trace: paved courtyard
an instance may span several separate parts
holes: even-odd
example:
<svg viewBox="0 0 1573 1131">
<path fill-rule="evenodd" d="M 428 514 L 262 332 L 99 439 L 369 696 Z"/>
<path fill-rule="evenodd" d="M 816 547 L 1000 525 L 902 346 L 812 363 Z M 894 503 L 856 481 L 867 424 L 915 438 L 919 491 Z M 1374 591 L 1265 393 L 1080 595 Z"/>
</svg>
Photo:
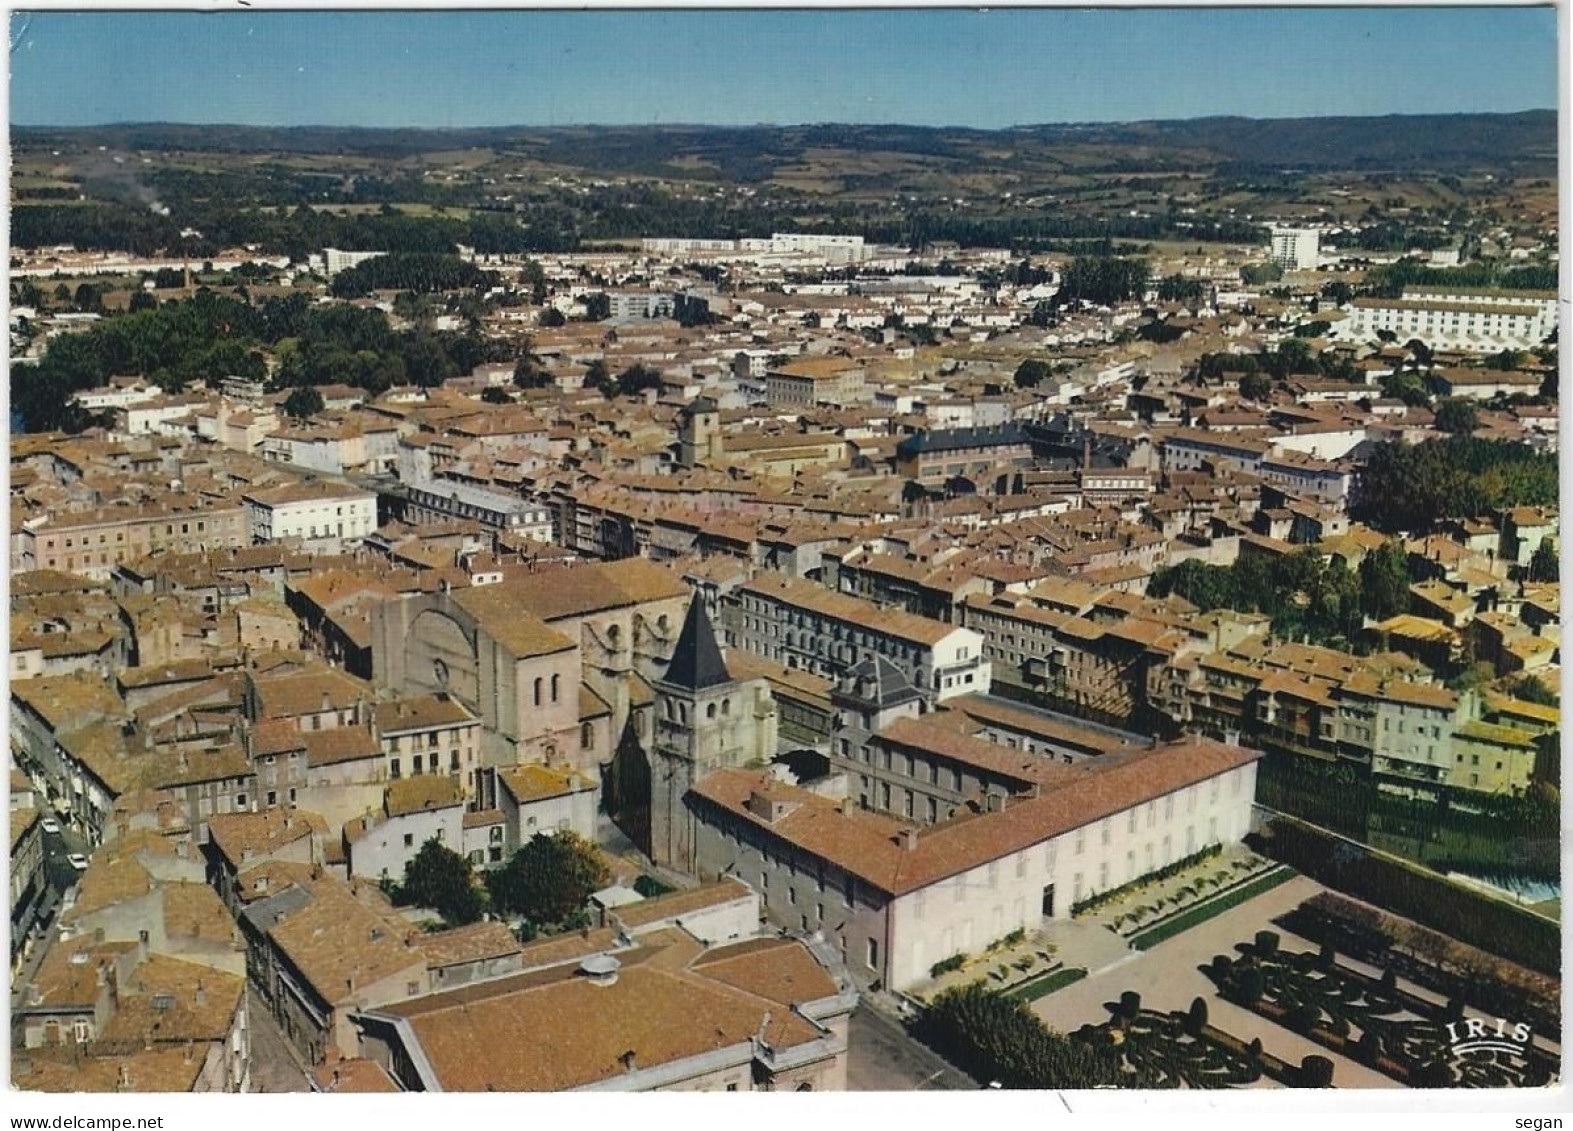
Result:
<svg viewBox="0 0 1573 1131">
<path fill-rule="evenodd" d="M 1132 990 L 1141 994 L 1143 1007 L 1163 1011 L 1188 1009 L 1194 997 L 1206 1000 L 1211 1023 L 1243 1041 L 1260 1037 L 1266 1050 L 1295 1065 L 1306 1055 L 1319 1054 L 1333 1060 L 1335 1088 L 1396 1088 L 1402 1085 L 1380 1073 L 1332 1052 L 1306 1038 L 1220 998 L 1212 981 L 1200 970 L 1217 954 L 1236 955 L 1235 944 L 1250 941 L 1258 930 L 1269 929 L 1285 935 L 1271 920 L 1325 889 L 1307 877 L 1299 876 L 1125 961 L 1035 1002 L 1032 1009 L 1052 1028 L 1069 1033 L 1084 1024 L 1102 1024 L 1110 1016 L 1104 1004 L 1117 1001 L 1122 991 Z M 1294 949 L 1307 949 L 1310 945 L 1291 936 L 1285 940 Z M 1264 1077 L 1263 1086 L 1276 1086 Z"/>
</svg>

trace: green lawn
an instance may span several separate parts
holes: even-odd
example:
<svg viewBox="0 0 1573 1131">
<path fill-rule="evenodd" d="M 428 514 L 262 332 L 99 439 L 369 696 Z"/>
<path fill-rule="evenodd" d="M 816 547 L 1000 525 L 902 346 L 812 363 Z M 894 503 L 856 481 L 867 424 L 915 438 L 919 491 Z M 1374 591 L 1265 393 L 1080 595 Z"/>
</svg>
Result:
<svg viewBox="0 0 1573 1131">
<path fill-rule="evenodd" d="M 1285 866 L 1271 871 L 1239 888 L 1187 910 L 1129 939 L 1130 945 L 1139 950 L 1146 950 L 1161 942 L 1212 918 L 1287 881 L 1297 874 L 1294 870 Z"/>
<path fill-rule="evenodd" d="M 1006 996 L 1019 1001 L 1030 1002 L 1057 991 L 1086 977 L 1088 970 L 1076 967 L 1057 970 L 1042 977 L 1007 991 Z"/>
</svg>

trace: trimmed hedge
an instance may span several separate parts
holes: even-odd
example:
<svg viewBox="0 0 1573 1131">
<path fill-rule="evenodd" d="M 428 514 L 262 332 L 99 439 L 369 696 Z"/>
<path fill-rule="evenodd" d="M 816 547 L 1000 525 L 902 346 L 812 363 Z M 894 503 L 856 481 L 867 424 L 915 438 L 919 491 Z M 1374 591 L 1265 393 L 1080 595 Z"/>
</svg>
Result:
<svg viewBox="0 0 1573 1131">
<path fill-rule="evenodd" d="M 1084 968 L 1074 967 L 1058 969 L 1040 977 L 1017 986 L 1006 992 L 1006 996 L 1022 1002 L 1032 1002 L 1075 983 L 1086 977 L 1089 972 Z"/>
<path fill-rule="evenodd" d="M 1255 850 L 1291 866 L 1330 887 L 1476 947 L 1552 976 L 1560 976 L 1561 935 L 1558 923 L 1510 903 L 1452 883 L 1438 874 L 1348 841 L 1290 817 L 1278 815 L 1267 824 L 1266 835 L 1254 834 L 1247 839 Z"/>
<path fill-rule="evenodd" d="M 1279 868 L 1212 900 L 1193 906 L 1148 930 L 1132 936 L 1127 940 L 1136 950 L 1145 950 L 1216 916 L 1293 878 L 1295 872 L 1288 868 Z"/>
</svg>

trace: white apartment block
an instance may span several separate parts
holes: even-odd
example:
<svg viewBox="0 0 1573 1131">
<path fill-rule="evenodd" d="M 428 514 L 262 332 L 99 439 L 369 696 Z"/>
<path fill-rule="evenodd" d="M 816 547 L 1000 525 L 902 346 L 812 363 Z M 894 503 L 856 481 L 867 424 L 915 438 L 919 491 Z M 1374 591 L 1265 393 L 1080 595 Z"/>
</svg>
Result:
<svg viewBox="0 0 1573 1131">
<path fill-rule="evenodd" d="M 607 295 L 609 306 L 609 318 L 618 320 L 670 318 L 674 311 L 674 294 L 640 291 L 608 291 Z"/>
<path fill-rule="evenodd" d="M 387 253 L 379 251 L 349 251 L 332 248 L 324 248 L 323 259 L 325 273 L 330 276 Z"/>
<path fill-rule="evenodd" d="M 992 666 L 983 653 L 984 638 L 977 632 L 902 611 L 883 608 L 850 595 L 832 592 L 812 582 L 777 574 L 764 574 L 737 589 L 723 615 L 725 643 L 791 668 L 831 678 L 874 656 L 887 658 L 929 701 L 941 701 L 956 696 L 989 691 Z"/>
<path fill-rule="evenodd" d="M 1320 250 L 1320 233 L 1313 228 L 1272 228 L 1270 239 L 1270 259 L 1287 270 L 1313 270 L 1318 266 Z"/>
<path fill-rule="evenodd" d="M 1555 292 L 1462 290 L 1443 292 L 1407 288 L 1402 299 L 1360 298 L 1352 303 L 1344 336 L 1362 340 L 1375 339 L 1381 330 L 1394 334 L 1400 343 L 1417 337 L 1431 347 L 1490 354 L 1508 349 L 1531 350 L 1541 345 L 1558 327 Z"/>
<path fill-rule="evenodd" d="M 867 258 L 867 250 L 863 236 L 772 233 L 769 249 L 772 254 L 798 254 L 824 258 L 828 263 L 857 263 Z"/>
<path fill-rule="evenodd" d="M 243 495 L 251 543 L 258 544 L 296 539 L 307 549 L 317 553 L 338 554 L 357 545 L 377 528 L 377 500 L 373 493 L 352 486 L 327 483 L 305 483 L 253 492 Z"/>
</svg>

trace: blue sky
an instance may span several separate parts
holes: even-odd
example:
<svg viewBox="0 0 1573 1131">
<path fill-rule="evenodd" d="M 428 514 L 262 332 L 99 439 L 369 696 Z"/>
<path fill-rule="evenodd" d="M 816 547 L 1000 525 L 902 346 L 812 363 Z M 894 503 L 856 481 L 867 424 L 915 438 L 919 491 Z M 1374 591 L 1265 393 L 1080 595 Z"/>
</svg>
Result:
<svg viewBox="0 0 1573 1131">
<path fill-rule="evenodd" d="M 1110 121 L 1230 114 L 1261 117 L 1516 110 L 1556 106 L 1556 15 L 1548 8 L 880 11 L 384 12 L 49 12 L 12 14 L 11 122 L 72 125 L 135 121 L 217 122 L 266 125 L 457 126 L 574 124 L 871 122 L 994 127 L 1043 122 Z"/>
</svg>

